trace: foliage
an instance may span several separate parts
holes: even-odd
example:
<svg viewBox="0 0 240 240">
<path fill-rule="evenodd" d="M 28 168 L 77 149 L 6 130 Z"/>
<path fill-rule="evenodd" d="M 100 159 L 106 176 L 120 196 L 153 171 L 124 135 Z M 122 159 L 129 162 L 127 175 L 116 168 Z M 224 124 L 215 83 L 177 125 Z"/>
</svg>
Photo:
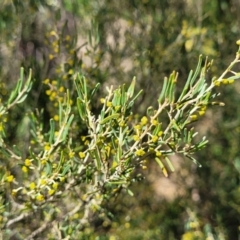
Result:
<svg viewBox="0 0 240 240">
<path fill-rule="evenodd" d="M 0 10 L 1 49 L 0 53 L 1 133 L 1 223 L 4 228 L 4 238 L 42 238 L 76 238 L 145 239 L 153 238 L 176 239 L 182 235 L 182 239 L 207 238 L 213 239 L 237 238 L 239 202 L 238 120 L 231 119 L 238 113 L 238 83 L 224 88 L 224 84 L 230 84 L 238 77 L 239 67 L 232 68 L 237 59 L 219 76 L 220 69 L 224 69 L 230 61 L 235 50 L 233 42 L 237 37 L 238 24 L 235 20 L 237 6 L 225 0 L 215 0 L 210 3 L 201 1 L 195 6 L 192 1 L 124 1 L 117 3 L 105 0 L 100 3 L 82 1 L 5 1 Z M 178 196 L 173 202 L 158 199 L 150 179 L 161 177 L 159 172 L 154 175 L 156 163 L 165 176 L 175 177 L 175 185 L 184 189 L 184 196 Z M 196 135 L 198 131 L 202 134 L 201 125 L 207 125 L 211 113 L 210 143 Z M 197 165 L 192 166 L 192 161 L 184 161 L 173 176 L 175 154 L 192 159 Z M 195 73 L 191 71 L 200 52 L 214 58 L 214 64 L 201 58 Z M 19 66 L 33 69 L 24 85 L 24 71 L 21 67 L 20 80 L 16 82 Z M 211 105 L 224 105 L 214 100 L 220 90 L 222 98 L 228 108 L 212 108 Z M 137 79 L 126 85 L 134 74 Z M 192 176 L 192 184 L 188 185 L 188 176 Z M 199 200 L 194 200 L 196 194 Z"/>
<path fill-rule="evenodd" d="M 140 166 L 145 170 L 147 159 L 155 158 L 166 177 L 168 169 L 175 171 L 168 156 L 176 153 L 182 154 L 196 162 L 192 155 L 207 144 L 205 138 L 195 143 L 194 138 L 197 133 L 191 125 L 199 117 L 203 115 L 209 105 L 223 105 L 213 100 L 218 94 L 212 94 L 212 90 L 222 84 L 230 84 L 239 78 L 239 74 L 231 70 L 239 62 L 240 50 L 236 53 L 236 58 L 219 78 L 213 79 L 209 85 L 206 79 L 206 74 L 211 63 L 206 60 L 201 71 L 202 60 L 201 56 L 195 72 L 191 71 L 180 96 L 175 95 L 175 86 L 177 82 L 177 73 L 173 72 L 169 78 L 165 78 L 162 90 L 157 100 L 158 108 L 149 107 L 145 115 L 140 118 L 134 118 L 132 107 L 135 100 L 141 92 L 134 94 L 135 78 L 127 89 L 123 85 L 116 89 L 109 87 L 107 96 L 101 100 L 103 105 L 99 115 L 94 115 L 91 110 L 91 99 L 98 88 L 98 83 L 92 91 L 88 89 L 86 79 L 78 74 L 74 81 L 78 96 L 75 103 L 72 95 L 66 90 L 63 101 L 59 101 L 59 111 L 56 119 L 50 119 L 50 130 L 45 133 L 38 114 L 31 113 L 27 114 L 31 135 L 29 140 L 28 155 L 23 159 L 23 154 L 16 144 L 13 149 L 8 145 L 4 127 L 8 123 L 2 119 L 7 118 L 9 110 L 22 103 L 26 98 L 32 84 L 31 75 L 23 86 L 23 69 L 15 89 L 11 93 L 7 102 L 1 102 L 1 157 L 3 161 L 1 169 L 1 189 L 6 194 L 2 200 L 2 216 L 1 221 L 7 237 L 16 234 L 26 239 L 31 239 L 39 234 L 50 237 L 57 234 L 62 237 L 70 236 L 75 239 L 79 239 L 84 236 L 84 230 L 91 228 L 93 223 L 98 220 L 105 227 L 111 224 L 111 214 L 108 210 L 106 203 L 123 190 L 133 194 L 129 188 L 131 182 L 138 180 L 140 176 L 136 169 Z M 87 128 L 87 135 L 78 140 L 76 132 L 79 132 L 77 113 L 79 113 L 81 128 Z M 165 112 L 168 117 L 167 125 L 161 122 L 161 116 Z M 18 231 L 10 231 L 13 224 L 18 224 Z M 38 222 L 34 222 L 37 213 L 39 217 Z M 232 73 L 232 76 L 226 78 L 227 73 Z M 65 207 L 66 203 L 72 203 Z"/>
</svg>

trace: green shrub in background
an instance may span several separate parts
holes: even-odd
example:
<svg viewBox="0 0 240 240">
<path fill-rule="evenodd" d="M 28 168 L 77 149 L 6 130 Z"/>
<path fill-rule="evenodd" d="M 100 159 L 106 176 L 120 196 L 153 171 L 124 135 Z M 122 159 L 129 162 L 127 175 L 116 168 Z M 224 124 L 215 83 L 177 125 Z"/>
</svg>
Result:
<svg viewBox="0 0 240 240">
<path fill-rule="evenodd" d="M 24 157 L 25 152 L 16 145 L 11 148 L 5 129 L 8 123 L 8 113 L 24 101 L 32 86 L 31 72 L 25 84 L 22 68 L 19 81 L 6 102 L 2 101 L 0 110 L 1 118 L 1 190 L 4 194 L 1 199 L 1 222 L 4 238 L 32 239 L 38 235 L 42 238 L 63 238 L 80 239 L 88 236 L 93 236 L 98 227 L 110 227 L 114 217 L 108 208 L 108 203 L 124 190 L 133 195 L 130 189 L 131 183 L 142 178 L 137 169 L 141 167 L 143 169 L 147 168 L 147 162 L 154 159 L 167 177 L 169 171 L 175 171 L 168 156 L 174 154 L 181 154 L 198 164 L 193 154 L 204 147 L 208 141 L 204 138 L 200 140 L 193 140 L 197 133 L 194 129 L 193 125 L 196 120 L 203 115 L 208 107 L 212 105 L 224 105 L 214 99 L 218 94 L 212 91 L 222 84 L 230 84 L 239 78 L 239 73 L 234 71 L 233 67 L 239 62 L 240 54 L 240 48 L 234 60 L 224 72 L 217 78 L 213 78 L 209 85 L 206 75 L 212 63 L 206 60 L 203 64 L 201 56 L 196 71 L 190 71 L 189 75 L 181 94 L 177 95 L 175 89 L 177 82 L 178 74 L 174 71 L 169 78 L 165 78 L 161 92 L 157 98 L 158 108 L 148 107 L 145 115 L 138 117 L 133 113 L 132 108 L 136 99 L 142 92 L 134 93 L 136 80 L 134 79 L 128 88 L 124 84 L 115 90 L 111 87 L 107 87 L 107 95 L 100 99 L 102 107 L 98 116 L 91 111 L 93 97 L 99 87 L 99 83 L 92 89 L 88 88 L 86 79 L 78 73 L 74 79 L 75 89 L 70 95 L 68 88 L 62 97 L 57 94 L 53 98 L 59 98 L 58 105 L 58 113 L 55 117 L 50 119 L 50 129 L 46 133 L 44 129 L 40 109 L 33 112 L 29 111 L 25 116 L 28 122 L 29 140 L 25 145 L 28 155 Z M 162 122 L 162 115 L 166 115 L 169 120 Z M 82 129 L 86 129 L 86 135 L 80 134 Z"/>
</svg>

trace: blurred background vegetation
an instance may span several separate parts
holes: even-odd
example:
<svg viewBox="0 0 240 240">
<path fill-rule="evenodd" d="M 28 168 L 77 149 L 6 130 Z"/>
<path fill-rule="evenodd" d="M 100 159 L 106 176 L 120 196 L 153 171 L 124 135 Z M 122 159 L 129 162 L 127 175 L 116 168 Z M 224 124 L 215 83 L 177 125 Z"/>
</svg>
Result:
<svg viewBox="0 0 240 240">
<path fill-rule="evenodd" d="M 179 72 L 179 90 L 184 83 L 190 70 L 195 68 L 200 53 L 215 61 L 209 79 L 220 74 L 235 56 L 237 48 L 235 42 L 240 38 L 240 2 L 236 0 L 198 0 L 127 0 L 117 1 L 103 0 L 99 1 L 85 0 L 27 0 L 23 1 L 11 0 L 3 0 L 0 9 L 0 93 L 2 100 L 18 80 L 20 65 L 27 70 L 32 67 L 35 80 L 31 98 L 15 112 L 11 113 L 7 132 L 9 146 L 21 141 L 23 148 L 28 136 L 25 129 L 29 127 L 24 113 L 34 108 L 44 109 L 44 122 L 47 129 L 49 117 L 54 117 L 57 112 L 55 94 L 49 92 L 45 83 L 50 82 L 59 86 L 57 94 L 61 94 L 61 86 L 72 90 L 74 74 L 79 70 L 86 76 L 90 85 L 99 82 L 104 86 L 129 83 L 135 75 L 138 83 L 137 88 L 146 90 L 137 105 L 136 112 L 142 113 L 156 98 L 161 89 L 163 78 L 174 70 Z M 240 84 L 236 82 L 233 86 L 221 90 L 221 99 L 227 106 L 222 108 L 212 108 L 197 125 L 201 135 L 206 135 L 210 141 L 207 147 L 196 156 L 203 167 L 200 168 L 188 160 L 176 156 L 173 160 L 176 171 L 166 179 L 150 159 L 148 169 L 144 171 L 145 180 L 132 185 L 133 197 L 123 194 L 109 204 L 109 208 L 114 215 L 114 221 L 109 225 L 97 227 L 88 239 L 171 239 L 191 240 L 196 239 L 240 239 L 240 233 L 240 133 Z M 98 111 L 98 100 L 92 110 Z"/>
</svg>

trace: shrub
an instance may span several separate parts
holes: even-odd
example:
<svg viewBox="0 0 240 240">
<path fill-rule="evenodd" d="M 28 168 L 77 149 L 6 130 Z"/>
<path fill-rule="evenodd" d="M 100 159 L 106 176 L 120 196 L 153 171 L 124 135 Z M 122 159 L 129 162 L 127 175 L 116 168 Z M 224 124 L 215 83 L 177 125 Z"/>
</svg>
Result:
<svg viewBox="0 0 240 240">
<path fill-rule="evenodd" d="M 208 80 L 208 72 L 212 64 L 207 58 L 204 62 L 201 55 L 195 71 L 190 71 L 188 78 L 180 94 L 175 92 L 178 76 L 175 71 L 164 80 L 161 92 L 156 98 L 157 108 L 149 106 L 144 115 L 140 116 L 133 110 L 134 102 L 143 91 L 135 92 L 136 78 L 127 88 L 124 84 L 115 89 L 111 86 L 107 86 L 107 95 L 98 100 L 102 104 L 98 113 L 92 111 L 95 93 L 100 89 L 100 83 L 92 88 L 84 76 L 77 72 L 73 73 L 75 90 L 70 91 L 55 85 L 48 81 L 44 81 L 49 87 L 51 92 L 56 88 L 54 99 L 58 106 L 58 111 L 49 122 L 49 130 L 45 132 L 45 127 L 42 119 L 43 113 L 41 109 L 25 112 L 24 118 L 26 123 L 25 134 L 29 136 L 24 145 L 18 144 L 11 146 L 8 131 L 9 113 L 16 111 L 17 107 L 25 101 L 32 87 L 33 82 L 30 71 L 27 81 L 21 68 L 20 78 L 6 101 L 2 100 L 0 104 L 0 138 L 1 166 L 0 170 L 1 192 L 1 225 L 4 232 L 4 238 L 32 239 L 37 236 L 48 239 L 69 237 L 73 239 L 83 239 L 88 236 L 93 236 L 96 229 L 109 228 L 114 217 L 108 207 L 108 202 L 112 201 L 122 192 L 126 192 L 132 195 L 131 184 L 144 178 L 140 170 L 146 169 L 149 161 L 156 161 L 166 177 L 169 171 L 174 171 L 170 156 L 174 154 L 181 154 L 201 166 L 194 157 L 195 152 L 206 146 L 207 142 L 206 138 L 196 138 L 197 133 L 194 127 L 195 121 L 202 117 L 208 108 L 215 105 L 223 106 L 224 104 L 215 100 L 218 95 L 217 88 L 221 85 L 229 85 L 239 78 L 239 73 L 233 70 L 234 66 L 239 63 L 240 53 L 240 48 L 235 57 L 228 67 L 219 77 Z"/>
</svg>

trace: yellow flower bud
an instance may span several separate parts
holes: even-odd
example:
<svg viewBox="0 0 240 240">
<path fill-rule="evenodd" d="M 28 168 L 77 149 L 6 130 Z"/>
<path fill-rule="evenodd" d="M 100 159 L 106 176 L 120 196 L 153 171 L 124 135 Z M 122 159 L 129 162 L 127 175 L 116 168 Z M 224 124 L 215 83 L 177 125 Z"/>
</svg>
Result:
<svg viewBox="0 0 240 240">
<path fill-rule="evenodd" d="M 44 146 L 44 150 L 47 151 L 49 151 L 51 149 L 50 144 L 49 146 L 48 144 Z"/>
<path fill-rule="evenodd" d="M 141 149 L 139 149 L 135 152 L 136 156 L 142 156 L 146 153 L 145 152 L 142 147 Z"/>
<path fill-rule="evenodd" d="M 142 125 L 146 125 L 148 121 L 148 118 L 145 116 L 141 118 L 141 123 Z"/>
<path fill-rule="evenodd" d="M 57 36 L 57 33 L 53 30 L 48 34 L 52 36 Z"/>
<path fill-rule="evenodd" d="M 60 185 L 58 184 L 60 183 L 55 182 L 55 184 L 54 182 L 52 186 L 55 191 L 58 187 Z"/>
<path fill-rule="evenodd" d="M 163 135 L 163 131 L 159 131 L 158 134 L 159 138 L 160 137 Z"/>
<path fill-rule="evenodd" d="M 44 179 L 40 179 L 40 185 L 42 186 L 46 185 L 46 180 Z"/>
<path fill-rule="evenodd" d="M 192 115 L 191 114 L 190 119 L 194 121 L 195 119 L 196 121 L 198 117 L 197 116 L 197 115 Z"/>
<path fill-rule="evenodd" d="M 104 104 L 105 100 L 105 98 L 100 98 L 100 103 Z"/>
<path fill-rule="evenodd" d="M 135 125 L 134 128 L 136 130 L 140 130 L 141 128 L 141 126 L 139 125 Z"/>
<path fill-rule="evenodd" d="M 198 112 L 200 116 L 204 115 L 205 113 L 205 111 L 200 111 Z"/>
<path fill-rule="evenodd" d="M 64 92 L 64 90 L 65 90 L 63 86 L 62 85 L 59 89 L 59 92 Z"/>
<path fill-rule="evenodd" d="M 158 124 L 158 121 L 154 119 L 154 120 L 151 121 L 152 125 L 155 126 Z"/>
<path fill-rule="evenodd" d="M 217 80 L 217 81 L 214 82 L 214 86 L 220 86 L 221 82 Z"/>
<path fill-rule="evenodd" d="M 134 141 L 139 141 L 140 139 L 141 138 L 137 135 L 134 135 L 133 138 Z"/>
<path fill-rule="evenodd" d="M 50 54 L 49 55 L 49 60 L 52 60 L 54 57 L 54 55 Z"/>
<path fill-rule="evenodd" d="M 112 107 L 112 102 L 108 101 L 106 105 L 108 106 L 106 107 Z"/>
<path fill-rule="evenodd" d="M 30 189 L 33 190 L 36 188 L 36 184 L 33 182 L 31 182 L 29 186 Z"/>
<path fill-rule="evenodd" d="M 69 153 L 69 158 L 73 158 L 75 154 L 75 152 L 71 151 Z"/>
<path fill-rule="evenodd" d="M 47 84 L 51 81 L 49 79 L 45 79 L 43 82 L 45 84 Z"/>
<path fill-rule="evenodd" d="M 30 165 L 31 167 L 31 163 L 32 164 L 30 159 L 25 159 L 25 166 L 29 167 Z"/>
<path fill-rule="evenodd" d="M 70 69 L 68 72 L 69 75 L 72 75 L 74 73 L 73 69 Z"/>
<path fill-rule="evenodd" d="M 36 200 L 39 201 L 43 201 L 44 200 L 44 196 L 42 194 L 38 194 L 36 197 Z"/>
<path fill-rule="evenodd" d="M 156 156 L 158 156 L 158 157 L 162 155 L 163 154 L 159 151 L 156 151 Z"/>
<path fill-rule="evenodd" d="M 59 121 L 59 116 L 58 115 L 54 115 L 53 119 L 56 121 Z"/>
<path fill-rule="evenodd" d="M 25 166 L 23 166 L 22 169 L 23 172 L 26 173 L 28 172 L 28 168 Z"/>
<path fill-rule="evenodd" d="M 86 154 L 83 152 L 79 152 L 79 156 L 81 159 L 85 158 Z"/>
<path fill-rule="evenodd" d="M 55 190 L 54 189 L 50 189 L 48 192 L 48 195 L 51 196 L 55 193 Z"/>
<path fill-rule="evenodd" d="M 14 178 L 14 176 L 12 175 L 10 175 L 6 177 L 7 182 L 9 182 L 9 183 L 13 182 Z"/>
<path fill-rule="evenodd" d="M 47 96 L 51 95 L 51 90 L 46 90 L 45 94 L 46 92 L 46 95 L 49 95 Z"/>
<path fill-rule="evenodd" d="M 65 39 L 66 41 L 70 41 L 71 37 L 68 35 L 66 35 Z"/>
<path fill-rule="evenodd" d="M 229 80 L 227 79 L 222 79 L 222 83 L 226 85 L 227 84 L 229 84 Z"/>
<path fill-rule="evenodd" d="M 155 143 L 158 141 L 158 136 L 152 136 L 152 142 Z"/>
</svg>

